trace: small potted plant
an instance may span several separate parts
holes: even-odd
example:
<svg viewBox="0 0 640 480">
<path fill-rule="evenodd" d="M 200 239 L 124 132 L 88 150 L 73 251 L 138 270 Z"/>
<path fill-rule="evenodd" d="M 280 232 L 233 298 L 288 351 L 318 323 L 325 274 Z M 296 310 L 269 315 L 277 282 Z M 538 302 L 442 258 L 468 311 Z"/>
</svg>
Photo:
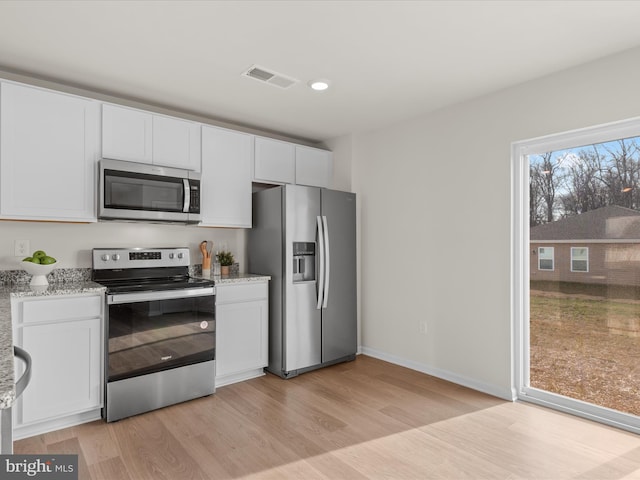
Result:
<svg viewBox="0 0 640 480">
<path fill-rule="evenodd" d="M 233 254 L 229 251 L 219 251 L 216 256 L 221 267 L 221 275 L 228 275 L 230 266 L 234 264 L 234 259 Z"/>
</svg>

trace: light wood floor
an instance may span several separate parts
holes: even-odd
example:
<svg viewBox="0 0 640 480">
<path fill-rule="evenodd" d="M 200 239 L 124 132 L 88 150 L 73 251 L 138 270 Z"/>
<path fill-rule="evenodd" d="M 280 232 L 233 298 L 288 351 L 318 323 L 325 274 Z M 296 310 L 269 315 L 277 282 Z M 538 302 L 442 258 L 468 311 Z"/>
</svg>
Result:
<svg viewBox="0 0 640 480">
<path fill-rule="evenodd" d="M 15 453 L 73 453 L 79 455 L 79 479 L 159 480 L 250 478 L 255 479 L 570 479 L 640 479 L 640 436 L 525 403 L 511 403 L 365 356 L 359 356 L 355 361 L 308 373 L 286 381 L 272 375 L 220 388 L 215 395 L 108 424 L 99 421 L 15 442 Z"/>
</svg>

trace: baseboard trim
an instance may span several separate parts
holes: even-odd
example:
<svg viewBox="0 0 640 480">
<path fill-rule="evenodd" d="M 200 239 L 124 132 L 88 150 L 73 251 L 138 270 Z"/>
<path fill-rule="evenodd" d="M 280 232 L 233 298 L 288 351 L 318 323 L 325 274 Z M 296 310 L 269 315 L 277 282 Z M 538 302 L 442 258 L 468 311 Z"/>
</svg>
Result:
<svg viewBox="0 0 640 480">
<path fill-rule="evenodd" d="M 217 376 L 215 379 L 215 384 L 216 388 L 247 380 L 266 375 L 263 368 L 258 369 L 253 369 L 248 371 L 244 371 L 239 373 L 231 374 L 223 376 Z"/>
<path fill-rule="evenodd" d="M 502 388 L 494 385 L 488 384 L 444 370 L 432 367 L 428 365 L 381 351 L 368 347 L 361 346 L 358 350 L 363 354 L 397 365 L 417 371 L 484 393 L 506 400 L 511 401 L 516 400 L 513 396 L 511 388 Z"/>
<path fill-rule="evenodd" d="M 62 429 L 101 419 L 101 409 L 94 410 L 45 421 L 14 427 L 14 433 L 13 438 L 15 441 L 27 438 L 33 436 L 43 434 Z"/>
</svg>

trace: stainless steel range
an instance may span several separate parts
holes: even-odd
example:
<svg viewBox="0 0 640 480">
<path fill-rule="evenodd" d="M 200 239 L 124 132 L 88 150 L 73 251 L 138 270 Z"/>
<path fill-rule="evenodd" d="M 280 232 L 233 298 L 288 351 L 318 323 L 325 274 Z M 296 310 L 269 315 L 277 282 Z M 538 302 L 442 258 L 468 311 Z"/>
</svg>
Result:
<svg viewBox="0 0 640 480">
<path fill-rule="evenodd" d="M 215 390 L 215 288 L 212 280 L 189 277 L 189 248 L 95 248 L 93 252 L 93 280 L 107 287 L 106 297 L 105 398 L 103 417 L 109 422 L 184 401 L 212 394 Z"/>
</svg>

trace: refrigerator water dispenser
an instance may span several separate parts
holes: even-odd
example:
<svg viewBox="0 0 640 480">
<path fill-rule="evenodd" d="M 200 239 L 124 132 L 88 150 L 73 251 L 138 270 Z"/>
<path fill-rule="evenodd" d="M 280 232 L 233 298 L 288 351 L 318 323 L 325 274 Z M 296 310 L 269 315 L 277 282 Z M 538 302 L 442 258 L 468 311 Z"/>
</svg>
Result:
<svg viewBox="0 0 640 480">
<path fill-rule="evenodd" d="M 311 242 L 293 242 L 293 283 L 298 282 L 315 281 L 315 267 L 316 263 L 315 258 L 315 243 Z"/>
</svg>

